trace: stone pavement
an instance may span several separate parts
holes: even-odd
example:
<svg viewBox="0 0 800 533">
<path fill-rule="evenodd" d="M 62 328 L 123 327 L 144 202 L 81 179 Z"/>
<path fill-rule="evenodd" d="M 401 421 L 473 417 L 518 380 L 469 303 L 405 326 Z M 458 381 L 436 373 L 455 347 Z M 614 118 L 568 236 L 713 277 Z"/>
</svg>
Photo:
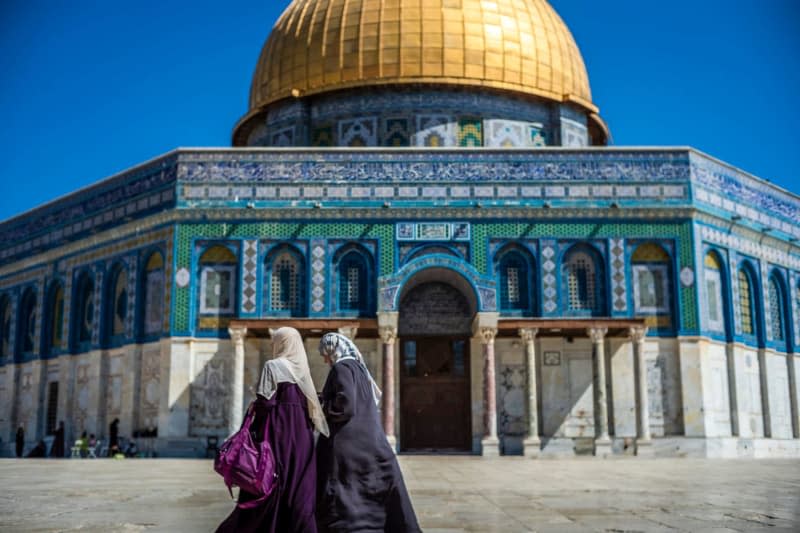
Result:
<svg viewBox="0 0 800 533">
<path fill-rule="evenodd" d="M 400 456 L 401 465 L 424 532 L 568 532 L 733 531 L 800 531 L 800 460 L 692 460 L 688 459 L 638 460 L 634 458 L 615 460 L 582 459 L 537 461 L 515 457 L 490 458 L 446 456 Z M 35 460 L 0 460 L 0 531 L 70 531 L 95 532 L 128 531 L 211 532 L 233 507 L 226 490 L 208 460 Z"/>
</svg>

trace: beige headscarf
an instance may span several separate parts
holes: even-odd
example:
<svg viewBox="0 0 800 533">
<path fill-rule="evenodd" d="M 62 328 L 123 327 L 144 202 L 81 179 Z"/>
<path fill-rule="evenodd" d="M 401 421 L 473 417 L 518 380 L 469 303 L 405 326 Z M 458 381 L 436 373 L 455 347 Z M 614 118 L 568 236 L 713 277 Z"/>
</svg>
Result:
<svg viewBox="0 0 800 533">
<path fill-rule="evenodd" d="M 307 398 L 309 415 L 316 429 L 325 436 L 329 436 L 329 429 L 322 410 L 310 373 L 307 356 L 301 336 L 296 329 L 288 327 L 281 327 L 273 333 L 273 359 L 265 362 L 256 393 L 270 400 L 277 390 L 278 384 L 282 382 L 296 383 Z"/>
</svg>

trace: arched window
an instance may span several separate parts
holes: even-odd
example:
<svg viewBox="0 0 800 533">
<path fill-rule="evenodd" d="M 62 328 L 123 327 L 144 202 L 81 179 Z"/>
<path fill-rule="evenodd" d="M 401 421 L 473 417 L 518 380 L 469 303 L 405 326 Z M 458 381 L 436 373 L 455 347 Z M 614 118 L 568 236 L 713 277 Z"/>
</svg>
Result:
<svg viewBox="0 0 800 533">
<path fill-rule="evenodd" d="M 157 334 L 161 332 L 164 318 L 163 307 L 164 309 L 164 260 L 161 252 L 153 252 L 149 257 L 145 265 L 144 271 L 143 290 L 144 289 L 142 331 L 145 336 L 149 336 Z"/>
<path fill-rule="evenodd" d="M 129 297 L 127 288 L 128 280 L 128 274 L 126 269 L 119 264 L 112 267 L 111 274 L 108 279 L 108 284 L 106 292 L 105 307 L 105 331 L 106 333 L 104 341 L 108 342 L 112 339 L 124 336 L 126 331 L 126 323 L 128 308 L 128 299 Z"/>
<path fill-rule="evenodd" d="M 92 342 L 92 336 L 95 310 L 94 301 L 94 282 L 91 276 L 86 272 L 80 275 L 76 284 L 75 294 L 76 296 L 72 314 L 72 342 L 73 350 L 79 350 Z"/>
<path fill-rule="evenodd" d="M 11 355 L 11 333 L 12 311 L 10 299 L 5 294 L 0 297 L 0 358 L 6 357 Z"/>
<path fill-rule="evenodd" d="M 751 275 L 746 267 L 738 269 L 739 301 L 739 309 L 741 320 L 741 325 L 743 334 L 748 335 L 755 335 L 754 288 Z"/>
<path fill-rule="evenodd" d="M 770 316 L 771 334 L 772 341 L 784 342 L 787 340 L 785 314 L 786 310 L 782 284 L 781 284 L 777 274 L 770 275 L 768 286 L 768 295 Z"/>
<path fill-rule="evenodd" d="M 341 256 L 338 265 L 338 306 L 340 311 L 351 312 L 357 312 L 361 315 L 370 314 L 370 270 L 365 253 L 352 249 Z"/>
<path fill-rule="evenodd" d="M 27 355 L 33 353 L 35 349 L 36 315 L 36 294 L 34 289 L 28 288 L 24 292 L 20 301 L 20 311 L 17 326 L 18 331 L 17 342 L 18 348 L 17 352 L 19 356 Z"/>
<path fill-rule="evenodd" d="M 238 261 L 234 253 L 226 247 L 221 245 L 216 245 L 208 249 L 200 258 L 200 313 L 207 315 L 229 315 L 234 313 L 235 299 L 235 290 L 236 270 Z"/>
<path fill-rule="evenodd" d="M 61 349 L 63 345 L 63 334 L 64 292 L 63 287 L 61 283 L 57 281 L 51 285 L 48 295 L 46 310 L 47 315 L 45 329 L 45 341 L 43 344 L 46 355 L 56 350 Z"/>
<path fill-rule="evenodd" d="M 726 333 L 726 325 L 727 323 L 724 312 L 724 303 L 723 282 L 722 273 L 723 269 L 721 259 L 717 253 L 713 251 L 709 251 L 705 256 L 704 260 L 705 302 L 705 308 L 707 320 L 707 326 L 709 330 L 721 333 Z"/>
<path fill-rule="evenodd" d="M 287 246 L 275 251 L 268 260 L 269 264 L 269 311 L 273 313 L 286 314 L 293 316 L 302 316 L 304 312 L 304 286 L 303 282 L 304 276 L 304 265 L 301 256 Z"/>
<path fill-rule="evenodd" d="M 598 315 L 602 313 L 603 301 L 602 266 L 596 253 L 587 246 L 579 245 L 572 248 L 565 256 L 562 266 L 562 293 L 566 300 L 564 308 L 567 313 L 581 315 Z"/>
<path fill-rule="evenodd" d="M 530 280 L 532 267 L 529 259 L 523 253 L 516 249 L 512 249 L 500 254 L 496 266 L 497 275 L 499 306 L 501 311 L 528 311 L 532 310 L 531 285 Z"/>
<path fill-rule="evenodd" d="M 634 304 L 636 314 L 655 315 L 668 315 L 670 311 L 670 282 L 669 270 L 670 258 L 664 248 L 654 243 L 646 243 L 637 247 L 631 257 L 633 278 Z"/>
</svg>

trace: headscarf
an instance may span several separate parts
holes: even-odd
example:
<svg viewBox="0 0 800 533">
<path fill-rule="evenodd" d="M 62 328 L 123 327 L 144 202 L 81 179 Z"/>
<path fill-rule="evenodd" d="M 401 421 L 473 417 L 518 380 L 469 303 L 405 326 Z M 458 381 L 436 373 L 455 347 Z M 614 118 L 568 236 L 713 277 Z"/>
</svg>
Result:
<svg viewBox="0 0 800 533">
<path fill-rule="evenodd" d="M 376 405 L 380 403 L 382 392 L 370 373 L 365 363 L 363 356 L 353 342 L 348 338 L 338 333 L 328 333 L 323 336 L 320 342 L 319 349 L 321 356 L 327 356 L 332 358 L 335 364 L 346 359 L 354 359 L 359 363 L 366 373 L 370 381 L 374 400 Z"/>
<path fill-rule="evenodd" d="M 307 399 L 309 415 L 315 428 L 323 435 L 329 436 L 329 429 L 322 410 L 311 376 L 306 353 L 301 336 L 295 328 L 284 327 L 276 330 L 272 335 L 273 345 L 273 359 L 266 362 L 263 368 L 257 390 L 258 394 L 268 399 L 272 398 L 276 391 L 279 383 L 286 382 L 297 384 Z"/>
</svg>

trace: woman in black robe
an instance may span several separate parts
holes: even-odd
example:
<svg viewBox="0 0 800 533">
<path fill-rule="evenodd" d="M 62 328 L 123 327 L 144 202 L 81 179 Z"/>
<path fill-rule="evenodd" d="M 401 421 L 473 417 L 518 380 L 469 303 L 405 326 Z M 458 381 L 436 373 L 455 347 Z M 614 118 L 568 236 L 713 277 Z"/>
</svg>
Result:
<svg viewBox="0 0 800 533">
<path fill-rule="evenodd" d="M 331 367 L 322 393 L 323 407 L 330 430 L 330 437 L 320 436 L 317 445 L 317 522 L 319 532 L 416 532 L 420 530 L 398 463 L 381 426 L 377 407 L 381 393 L 368 371 L 360 353 L 352 342 L 342 335 L 331 333 L 325 335 L 320 343 L 320 353 Z"/>
</svg>

